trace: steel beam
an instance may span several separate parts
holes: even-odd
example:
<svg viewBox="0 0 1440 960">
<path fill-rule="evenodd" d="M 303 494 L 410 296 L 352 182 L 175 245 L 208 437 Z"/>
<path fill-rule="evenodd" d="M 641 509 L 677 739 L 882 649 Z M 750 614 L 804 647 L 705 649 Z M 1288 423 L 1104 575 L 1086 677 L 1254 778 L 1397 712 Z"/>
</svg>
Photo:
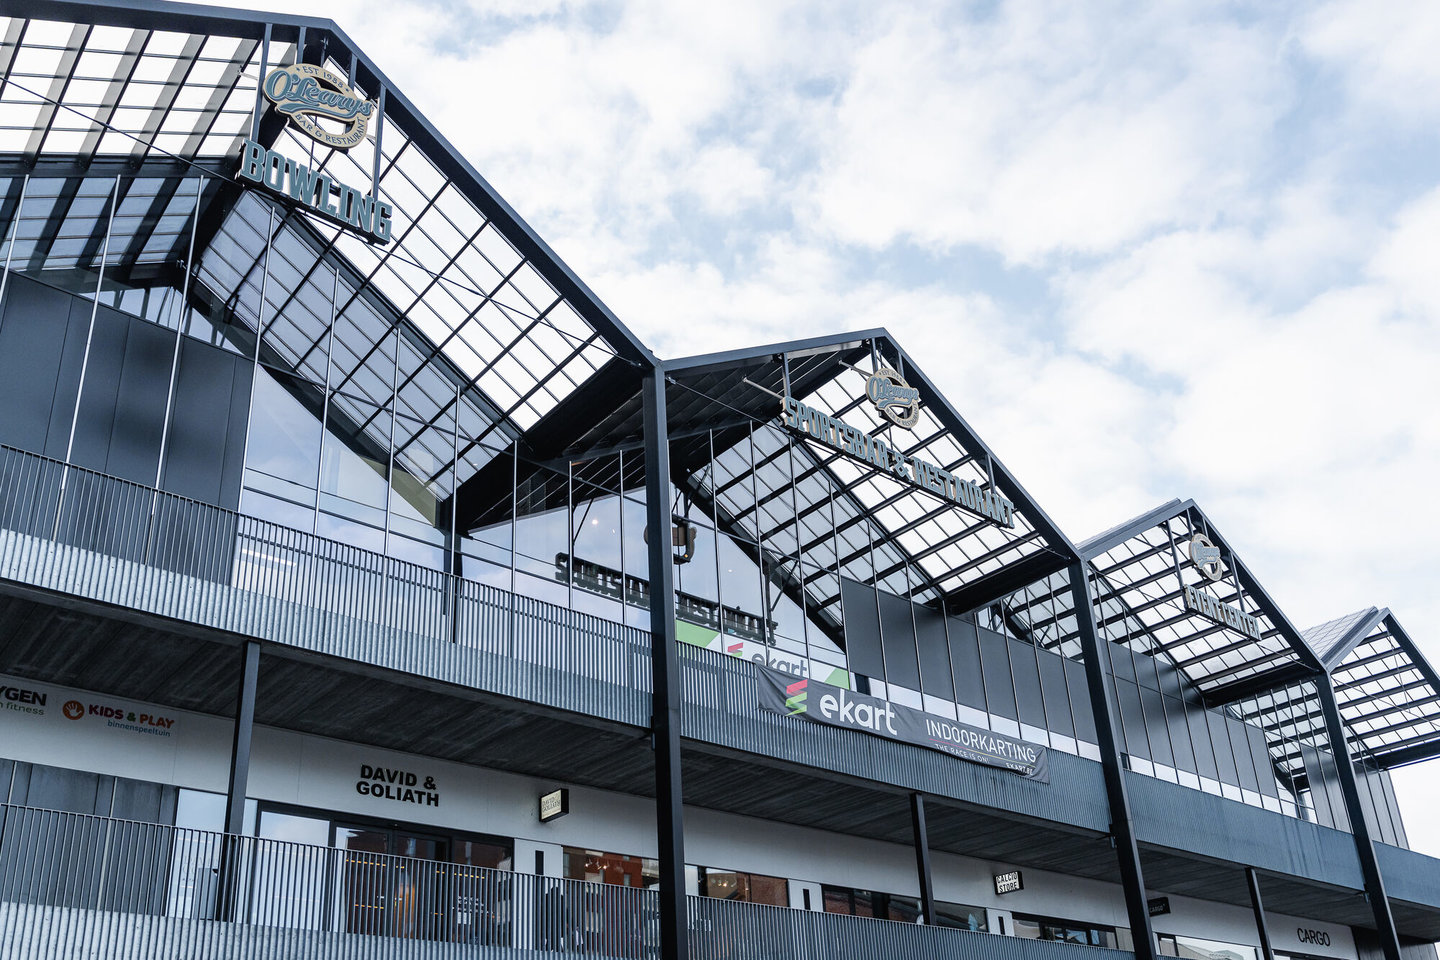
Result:
<svg viewBox="0 0 1440 960">
<path fill-rule="evenodd" d="M 643 419 L 645 439 L 645 477 L 650 595 L 652 686 L 652 741 L 655 758 L 656 811 L 659 854 L 660 954 L 666 960 L 688 960 L 680 739 L 680 682 L 677 644 L 671 528 L 671 495 L 664 374 L 650 370 L 643 378 Z"/>
<path fill-rule="evenodd" d="M 1275 956 L 1268 931 L 1258 879 L 1255 868 L 1246 866 L 1246 876 L 1263 960 L 1275 960 Z"/>
<path fill-rule="evenodd" d="M 243 646 L 241 656 L 241 680 L 237 694 L 236 719 L 232 742 L 232 751 L 227 792 L 224 831 L 238 835 L 244 832 L 243 816 L 248 782 L 248 772 L 252 742 L 260 650 L 259 641 L 247 640 Z"/>
<path fill-rule="evenodd" d="M 1372 840 L 1362 807 L 1352 759 L 1330 675 L 1315 678 L 1317 691 L 1324 715 L 1328 737 L 1339 775 L 1341 789 L 1364 882 L 1366 896 L 1371 908 L 1381 949 L 1386 960 L 1401 960 L 1401 951 L 1397 933 Z"/>
<path fill-rule="evenodd" d="M 924 800 L 923 795 L 917 792 L 911 794 L 910 802 L 914 846 L 920 894 L 920 910 L 924 923 L 932 925 L 937 923 Z"/>
<path fill-rule="evenodd" d="M 1110 829 L 1121 875 L 1122 885 L 1137 960 L 1156 960 L 1156 943 L 1150 919 L 1139 852 L 1130 815 L 1125 777 L 1114 719 L 1117 715 L 1110 677 L 1109 643 L 1101 643 L 1096 626 L 1094 608 L 1088 577 L 1088 564 L 1076 562 L 1069 569 L 1072 598 L 1083 654 L 1083 660 L 1098 739 L 1111 822 Z"/>
</svg>

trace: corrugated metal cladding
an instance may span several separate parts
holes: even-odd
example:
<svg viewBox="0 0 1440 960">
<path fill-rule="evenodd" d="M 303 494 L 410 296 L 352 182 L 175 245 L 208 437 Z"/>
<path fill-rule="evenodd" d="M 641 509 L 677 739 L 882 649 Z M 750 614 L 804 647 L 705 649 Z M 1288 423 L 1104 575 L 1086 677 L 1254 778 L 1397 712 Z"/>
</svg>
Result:
<svg viewBox="0 0 1440 960">
<path fill-rule="evenodd" d="M 1349 888 L 1363 887 L 1360 866 L 1350 834 L 1290 817 L 1278 817 L 1270 812 L 1151 777 L 1127 772 L 1127 790 L 1138 839 L 1142 842 L 1306 878 Z"/>
</svg>

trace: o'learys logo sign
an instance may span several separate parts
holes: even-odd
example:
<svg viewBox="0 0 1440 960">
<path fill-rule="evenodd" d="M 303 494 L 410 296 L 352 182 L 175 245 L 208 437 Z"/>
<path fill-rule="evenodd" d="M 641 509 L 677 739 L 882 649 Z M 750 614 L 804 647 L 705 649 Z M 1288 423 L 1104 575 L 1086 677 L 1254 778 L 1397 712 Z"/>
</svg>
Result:
<svg viewBox="0 0 1440 960">
<path fill-rule="evenodd" d="M 1220 566 L 1221 554 L 1219 549 L 1204 535 L 1197 534 L 1189 541 L 1189 553 L 1191 561 L 1204 577 L 1212 581 L 1219 581 L 1222 576 Z"/>
<path fill-rule="evenodd" d="M 266 97 L 274 103 L 277 112 L 288 117 L 291 123 L 319 143 L 341 150 L 348 150 L 364 142 L 369 119 L 378 107 L 375 101 L 361 98 L 344 79 L 318 65 L 298 63 L 273 69 L 266 77 L 262 88 Z M 319 123 L 321 119 L 341 124 L 340 132 L 331 132 Z"/>
<path fill-rule="evenodd" d="M 896 425 L 909 429 L 919 421 L 919 390 L 913 387 L 896 371 L 887 367 L 882 367 L 867 378 L 866 387 L 867 396 L 876 406 L 879 412 Z"/>
</svg>

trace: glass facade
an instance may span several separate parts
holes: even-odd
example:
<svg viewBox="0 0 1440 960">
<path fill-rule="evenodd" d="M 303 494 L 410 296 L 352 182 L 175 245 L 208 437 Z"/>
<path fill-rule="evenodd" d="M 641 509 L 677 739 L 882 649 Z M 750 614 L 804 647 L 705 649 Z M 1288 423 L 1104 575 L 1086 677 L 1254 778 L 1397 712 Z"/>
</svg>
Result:
<svg viewBox="0 0 1440 960">
<path fill-rule="evenodd" d="M 8 237 L 7 303 L 65 314 L 66 326 L 27 330 L 23 321 L 0 324 L 0 345 L 10 357 L 54 356 L 51 384 L 14 370 L 16 401 L 47 406 L 15 421 L 0 441 L 239 510 L 250 516 L 640 629 L 649 626 L 643 451 L 633 447 L 582 459 L 540 457 L 512 417 L 447 352 L 465 339 L 448 332 L 440 350 L 416 318 L 397 309 L 316 229 L 253 191 L 242 194 L 202 249 L 193 245 L 200 214 L 217 189 L 208 178 L 123 178 L 11 181 L 16 200 Z M 896 512 L 909 493 L 901 480 L 817 453 L 813 443 L 762 419 L 673 439 L 677 630 L 682 640 L 1093 759 L 1100 757 L 1078 643 L 1036 641 L 1036 596 L 1057 585 L 1045 582 L 979 611 L 954 606 L 936 579 L 932 560 L 951 548 L 929 505 L 921 515 Z M 1113 643 L 1115 695 L 1127 764 L 1132 770 L 1289 815 L 1339 823 L 1323 778 L 1272 762 L 1275 735 L 1230 713 L 1209 709 L 1169 656 L 1150 656 Z M 1400 840 L 1383 777 L 1365 778 L 1382 837 Z M 473 270 L 515 265 L 494 240 L 476 241 Z M 852 420 L 868 415 L 837 387 L 820 391 Z M 62 233 L 47 232 L 63 206 Z M 63 245 L 71 233 L 97 242 Z"/>
</svg>

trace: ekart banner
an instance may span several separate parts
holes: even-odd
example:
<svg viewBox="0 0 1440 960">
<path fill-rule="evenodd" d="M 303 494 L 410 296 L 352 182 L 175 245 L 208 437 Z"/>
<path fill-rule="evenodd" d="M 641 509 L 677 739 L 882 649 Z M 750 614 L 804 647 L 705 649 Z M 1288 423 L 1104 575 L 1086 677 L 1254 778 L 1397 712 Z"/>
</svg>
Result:
<svg viewBox="0 0 1440 960">
<path fill-rule="evenodd" d="M 1011 771 L 1046 784 L 1049 780 L 1046 748 L 901 705 L 827 684 L 775 671 L 757 665 L 760 708 L 826 725 L 855 730 L 943 752 L 968 761 Z"/>
</svg>

